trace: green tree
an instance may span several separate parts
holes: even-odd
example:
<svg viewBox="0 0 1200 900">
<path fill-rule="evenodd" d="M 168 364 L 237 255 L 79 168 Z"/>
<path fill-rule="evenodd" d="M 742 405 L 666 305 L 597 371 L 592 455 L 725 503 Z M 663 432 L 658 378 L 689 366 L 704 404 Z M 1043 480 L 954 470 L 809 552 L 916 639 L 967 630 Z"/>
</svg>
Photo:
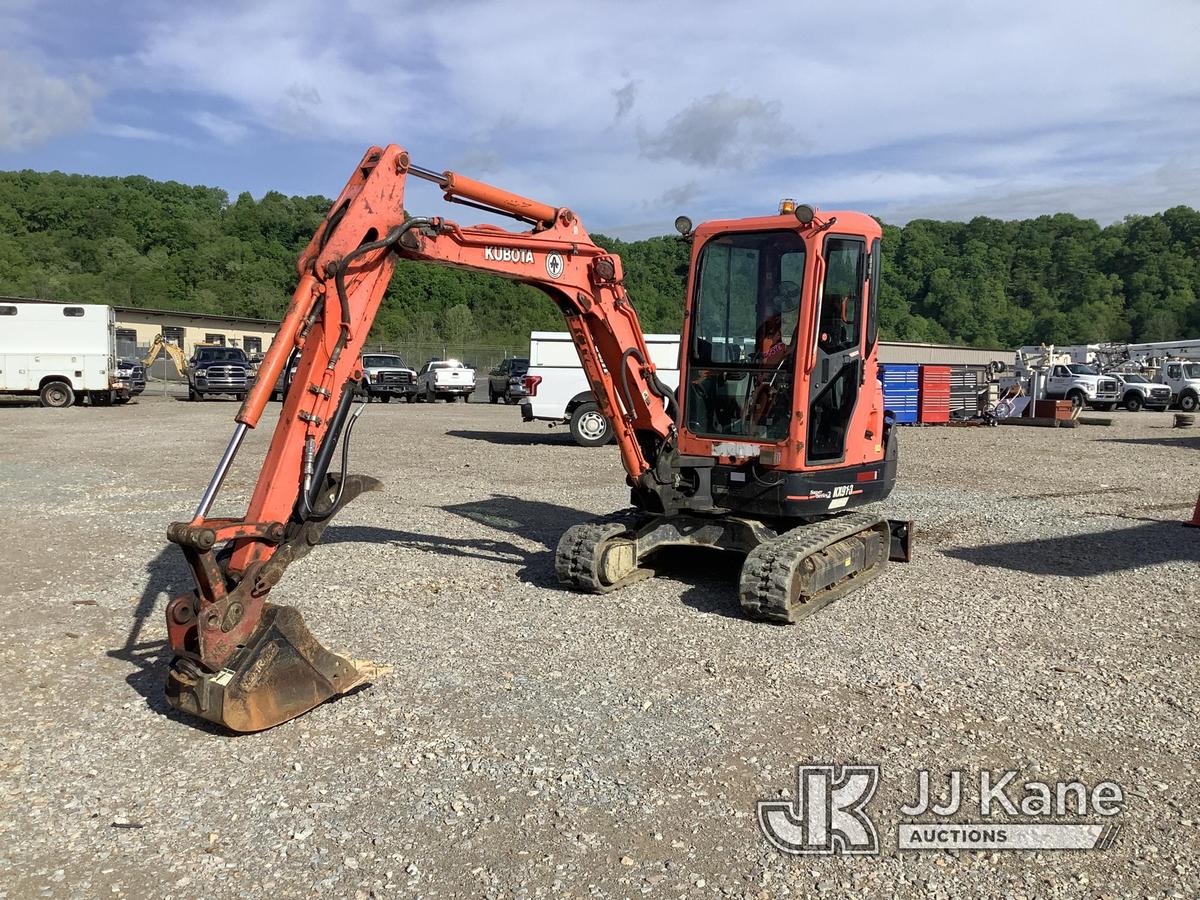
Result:
<svg viewBox="0 0 1200 900">
<path fill-rule="evenodd" d="M 1168 339 L 1200 336 L 1200 211 L 1181 205 L 1150 216 L 1133 216 L 1107 227 L 1065 213 L 1009 222 L 980 216 L 966 223 L 915 219 L 903 227 L 883 224 L 881 283 L 878 289 L 881 334 L 885 339 L 1001 345 Z M 134 177 L 108 178 L 25 171 L 0 173 L 0 294 L 266 317 L 281 316 L 296 283 L 295 261 L 330 207 L 328 198 L 288 196 L 272 191 L 258 200 L 245 192 L 232 201 L 221 189 Z M 371 333 L 371 341 L 432 340 L 523 343 L 532 329 L 562 329 L 562 317 L 551 298 L 531 287 L 489 275 L 400 261 Z M 673 332 L 681 327 L 690 244 L 671 236 L 631 242 L 594 234 L 596 244 L 621 256 L 627 290 L 646 332 Z"/>
</svg>

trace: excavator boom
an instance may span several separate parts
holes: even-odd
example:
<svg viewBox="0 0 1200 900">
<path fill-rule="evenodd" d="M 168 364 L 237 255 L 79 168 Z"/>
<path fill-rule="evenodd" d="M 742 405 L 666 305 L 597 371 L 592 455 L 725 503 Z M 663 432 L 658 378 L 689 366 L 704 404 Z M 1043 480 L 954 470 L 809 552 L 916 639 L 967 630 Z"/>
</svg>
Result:
<svg viewBox="0 0 1200 900">
<path fill-rule="evenodd" d="M 359 410 L 353 410 L 356 386 L 362 379 L 359 355 L 399 257 L 490 273 L 534 286 L 547 294 L 563 313 L 600 408 L 613 424 L 631 483 L 652 484 L 659 455 L 676 439 L 672 393 L 657 379 L 636 314 L 625 292 L 620 258 L 595 246 L 572 211 L 524 198 L 450 172 L 439 173 L 413 166 L 403 148 L 394 145 L 369 149 L 298 261 L 299 283 L 274 341 L 260 364 L 257 380 L 236 416 L 236 429 L 191 521 L 170 525 L 168 538 L 182 547 L 198 589 L 171 601 L 167 610 L 169 642 L 175 655 L 166 693 L 174 706 L 243 732 L 276 725 L 361 682 L 361 672 L 348 660 L 325 651 L 307 630 L 298 612 L 267 601 L 286 568 L 315 545 L 334 514 L 362 491 L 378 487 L 378 481 L 345 473 L 349 436 Z M 247 511 L 242 518 L 210 518 L 215 499 L 248 430 L 257 426 L 277 379 L 293 350 L 298 350 L 297 366 Z M 528 222 L 533 228 L 518 233 L 491 226 L 463 227 L 446 219 L 407 217 L 404 208 L 404 185 L 409 174 L 436 182 L 451 199 Z M 340 443 L 344 471 L 329 474 Z"/>
<path fill-rule="evenodd" d="M 144 368 L 148 369 L 160 354 L 165 354 L 174 364 L 178 373 L 182 376 L 186 376 L 187 363 L 182 350 L 175 344 L 165 340 L 161 333 L 154 338 L 149 350 L 141 362 Z"/>
</svg>

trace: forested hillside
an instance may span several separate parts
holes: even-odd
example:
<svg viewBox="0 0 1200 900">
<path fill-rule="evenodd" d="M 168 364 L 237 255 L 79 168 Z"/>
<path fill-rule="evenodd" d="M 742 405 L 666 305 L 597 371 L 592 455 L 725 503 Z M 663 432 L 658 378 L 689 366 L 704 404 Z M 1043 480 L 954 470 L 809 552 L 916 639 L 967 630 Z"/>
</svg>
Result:
<svg viewBox="0 0 1200 900">
<path fill-rule="evenodd" d="M 977 218 L 968 223 L 915 220 L 903 227 L 885 225 L 880 324 L 887 338 L 1010 346 L 1039 342 L 1070 343 L 1109 340 L 1151 340 L 1200 337 L 1200 212 L 1181 205 L 1154 216 L 1136 216 L 1106 227 L 1064 213 L 1016 222 Z M 25 171 L 0 174 L 0 294 L 268 317 L 280 316 L 295 282 L 294 260 L 319 223 L 331 201 L 322 197 L 287 197 L 273 191 L 257 201 L 246 193 L 231 201 L 223 190 L 141 178 L 105 178 Z M 561 318 L 537 291 L 494 278 L 418 264 L 400 265 L 372 336 L 378 340 L 521 341 L 535 328 L 561 328 Z M 688 246 L 671 237 L 629 242 L 594 235 L 597 242 L 622 254 L 631 294 L 648 332 L 677 330 Z"/>
</svg>

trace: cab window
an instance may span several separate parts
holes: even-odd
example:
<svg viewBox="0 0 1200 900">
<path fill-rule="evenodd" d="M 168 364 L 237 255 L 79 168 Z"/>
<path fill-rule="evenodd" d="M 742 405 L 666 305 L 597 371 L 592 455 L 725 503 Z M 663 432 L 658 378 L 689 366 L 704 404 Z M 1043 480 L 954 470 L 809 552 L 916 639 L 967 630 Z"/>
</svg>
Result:
<svg viewBox="0 0 1200 900">
<path fill-rule="evenodd" d="M 832 237 L 826 243 L 826 271 L 817 342 L 826 353 L 837 353 L 859 346 L 862 300 L 864 244 L 860 239 L 840 238 Z"/>
</svg>

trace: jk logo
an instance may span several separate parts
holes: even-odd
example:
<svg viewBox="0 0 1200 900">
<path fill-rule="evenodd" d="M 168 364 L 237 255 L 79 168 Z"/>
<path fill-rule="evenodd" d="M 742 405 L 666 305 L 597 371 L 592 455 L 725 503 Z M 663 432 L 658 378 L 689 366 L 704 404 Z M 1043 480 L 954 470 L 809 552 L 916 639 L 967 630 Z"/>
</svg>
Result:
<svg viewBox="0 0 1200 900">
<path fill-rule="evenodd" d="M 794 802 L 783 800 L 761 800 L 757 805 L 759 825 L 769 842 L 782 852 L 795 855 L 807 854 L 876 855 L 879 851 L 878 833 L 865 808 L 877 789 L 880 772 L 879 765 L 812 765 L 798 767 L 798 784 Z"/>
</svg>

